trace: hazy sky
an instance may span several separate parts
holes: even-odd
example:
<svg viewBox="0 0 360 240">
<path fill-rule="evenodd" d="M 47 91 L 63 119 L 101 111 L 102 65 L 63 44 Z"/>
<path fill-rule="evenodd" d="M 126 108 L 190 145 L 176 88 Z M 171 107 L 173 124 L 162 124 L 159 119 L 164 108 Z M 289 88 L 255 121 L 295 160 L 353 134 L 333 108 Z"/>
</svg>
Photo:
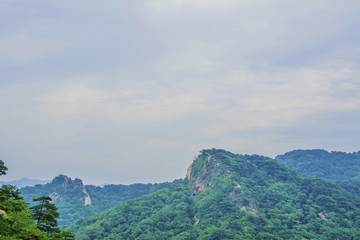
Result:
<svg viewBox="0 0 360 240">
<path fill-rule="evenodd" d="M 166 0 L 68 1 L 2 0 L 0 6 L 0 156 L 9 169 L 8 175 L 0 177 L 2 181 L 17 179 L 21 177 L 51 179 L 60 173 L 81 178 L 86 184 L 150 182 L 170 181 L 185 176 L 187 168 L 199 151 L 205 148 L 221 148 L 237 153 L 266 155 L 272 157 L 294 149 L 323 149 L 351 152 L 360 150 L 360 1 L 332 0 L 303 1 L 257 0 Z"/>
</svg>

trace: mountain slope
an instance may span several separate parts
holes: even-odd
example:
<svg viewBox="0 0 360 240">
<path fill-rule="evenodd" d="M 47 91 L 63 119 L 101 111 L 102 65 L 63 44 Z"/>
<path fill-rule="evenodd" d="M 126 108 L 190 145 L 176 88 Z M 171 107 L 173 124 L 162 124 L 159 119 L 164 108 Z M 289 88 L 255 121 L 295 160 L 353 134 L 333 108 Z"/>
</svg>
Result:
<svg viewBox="0 0 360 240">
<path fill-rule="evenodd" d="M 124 201 L 142 196 L 154 192 L 163 188 L 167 187 L 170 183 L 152 184 L 134 184 L 126 186 L 127 185 L 106 185 L 103 187 L 98 187 L 91 185 L 83 185 L 83 182 L 79 179 L 72 179 L 64 175 L 59 175 L 53 179 L 50 183 L 43 185 L 37 185 L 33 187 L 25 187 L 20 190 L 24 200 L 32 205 L 32 199 L 42 196 L 49 196 L 52 198 L 52 202 L 56 204 L 60 217 L 58 221 L 60 227 L 64 227 L 72 223 L 76 220 L 82 218 L 104 211 Z"/>
<path fill-rule="evenodd" d="M 358 216 L 360 212 L 360 200 L 336 185 L 322 180 L 300 175 L 269 158 L 256 155 L 243 155 L 235 154 L 222 150 L 211 149 L 203 151 L 188 169 L 187 177 L 182 183 L 170 185 L 167 189 L 123 203 L 103 213 L 78 221 L 67 229 L 77 234 L 78 240 L 111 239 L 262 239 L 356 239 L 360 234 L 360 220 Z"/>
<path fill-rule="evenodd" d="M 350 193 L 360 197 L 360 152 L 349 153 L 341 152 L 330 152 L 320 149 L 316 149 L 314 150 L 296 150 L 288 152 L 282 155 L 277 156 L 276 160 L 282 164 L 296 171 L 310 176 L 319 177 L 326 180 L 332 181 Z"/>
</svg>

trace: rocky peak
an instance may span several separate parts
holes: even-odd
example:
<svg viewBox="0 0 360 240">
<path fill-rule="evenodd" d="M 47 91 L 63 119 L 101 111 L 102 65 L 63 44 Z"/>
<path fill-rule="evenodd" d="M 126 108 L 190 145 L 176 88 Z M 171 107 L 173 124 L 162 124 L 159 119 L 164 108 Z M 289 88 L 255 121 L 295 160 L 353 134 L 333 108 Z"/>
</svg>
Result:
<svg viewBox="0 0 360 240">
<path fill-rule="evenodd" d="M 63 200 L 63 196 L 60 194 L 56 192 L 54 192 L 48 195 L 52 200 L 51 201 L 51 203 L 56 204 L 60 204 Z"/>
<path fill-rule="evenodd" d="M 223 150 L 210 149 L 212 150 L 202 150 L 200 155 L 197 158 L 190 166 L 187 171 L 187 178 L 190 190 L 193 197 L 204 197 L 208 195 L 216 194 L 217 191 L 221 191 L 222 193 L 226 193 L 228 199 L 238 208 L 246 212 L 250 212 L 255 214 L 259 211 L 252 197 L 243 188 L 236 178 L 238 178 L 238 174 L 229 166 L 229 157 L 237 157 Z M 200 193 L 207 192 L 205 195 Z"/>
<path fill-rule="evenodd" d="M 213 175 L 220 175 L 225 171 L 223 171 L 221 162 L 217 160 L 216 156 L 206 153 L 204 149 L 196 160 L 191 164 L 187 171 L 187 180 L 188 180 L 192 190 L 192 194 L 195 195 L 211 187 Z"/>
<path fill-rule="evenodd" d="M 78 189 L 82 190 L 85 189 L 85 188 L 81 179 L 77 178 L 73 181 L 73 189 Z"/>
<path fill-rule="evenodd" d="M 70 178 L 65 175 L 60 174 L 54 178 L 51 182 L 51 184 L 56 185 L 60 185 L 64 186 L 68 184 L 70 181 L 71 183 L 71 178 Z"/>
<path fill-rule="evenodd" d="M 66 201 L 66 198 L 71 196 L 72 195 L 79 196 L 79 200 L 85 203 L 83 204 L 86 205 L 91 205 L 91 199 L 85 188 L 85 187 L 81 179 L 77 178 L 73 180 L 70 178 L 64 175 L 61 174 L 56 177 L 53 180 L 50 184 L 51 185 L 52 185 L 55 191 L 48 195 L 52 198 L 52 203 L 58 204 L 64 201 Z"/>
</svg>

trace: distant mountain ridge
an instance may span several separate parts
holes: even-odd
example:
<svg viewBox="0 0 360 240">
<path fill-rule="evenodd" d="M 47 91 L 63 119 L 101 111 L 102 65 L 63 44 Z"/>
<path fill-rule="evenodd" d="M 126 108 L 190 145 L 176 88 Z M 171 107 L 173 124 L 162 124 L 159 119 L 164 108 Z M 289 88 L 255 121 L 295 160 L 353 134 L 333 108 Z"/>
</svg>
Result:
<svg viewBox="0 0 360 240">
<path fill-rule="evenodd" d="M 309 176 L 318 177 L 330 181 L 337 182 L 335 183 L 350 193 L 360 197 L 360 151 L 351 153 L 349 153 L 338 151 L 331 151 L 331 152 L 321 149 L 313 149 L 311 150 L 294 150 L 281 155 L 276 156 L 276 160 L 280 163 L 296 171 Z"/>
<path fill-rule="evenodd" d="M 360 180 L 360 151 L 351 153 L 336 151 L 329 152 L 325 150 L 321 149 L 314 149 L 310 150 L 294 150 L 281 155 L 276 156 L 275 159 L 280 163 L 300 173 L 305 174 L 309 176 L 319 177 L 323 179 L 331 181 L 350 180 Z"/>
<path fill-rule="evenodd" d="M 0 185 L 10 185 L 15 186 L 19 189 L 23 187 L 30 186 L 35 186 L 37 184 L 45 184 L 50 182 L 52 180 L 44 180 L 36 179 L 22 178 L 18 180 L 6 181 L 0 181 Z"/>
</svg>

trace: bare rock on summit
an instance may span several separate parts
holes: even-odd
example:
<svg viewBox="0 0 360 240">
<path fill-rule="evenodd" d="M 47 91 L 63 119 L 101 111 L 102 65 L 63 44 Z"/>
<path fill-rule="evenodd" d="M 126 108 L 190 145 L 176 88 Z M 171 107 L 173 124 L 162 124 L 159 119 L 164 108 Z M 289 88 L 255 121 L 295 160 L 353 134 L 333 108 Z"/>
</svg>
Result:
<svg viewBox="0 0 360 240">
<path fill-rule="evenodd" d="M 91 205 L 91 199 L 81 179 L 75 178 L 77 179 L 73 180 L 70 178 L 64 175 L 58 175 L 58 176 L 54 178 L 52 182 L 48 185 L 50 185 L 52 190 L 56 190 L 51 193 L 47 195 L 52 198 L 52 203 L 56 204 L 60 204 L 67 201 L 68 198 L 78 197 L 79 200 L 84 203 L 85 207 L 87 205 Z"/>
</svg>

